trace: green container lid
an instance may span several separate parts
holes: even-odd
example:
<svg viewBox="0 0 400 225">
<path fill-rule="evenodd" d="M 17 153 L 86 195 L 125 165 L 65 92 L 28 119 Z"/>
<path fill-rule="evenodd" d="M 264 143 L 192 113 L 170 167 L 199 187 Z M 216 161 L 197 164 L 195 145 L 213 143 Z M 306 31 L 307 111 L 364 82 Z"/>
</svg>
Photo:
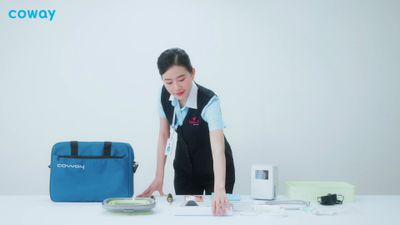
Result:
<svg viewBox="0 0 400 225">
<path fill-rule="evenodd" d="M 338 182 L 316 181 L 287 181 L 286 184 L 286 189 L 288 198 L 292 199 L 310 201 L 315 201 L 316 203 L 318 197 L 324 196 L 328 194 L 333 194 L 342 195 L 344 198 L 344 202 L 353 202 L 355 194 L 355 186 L 351 184 L 344 182 Z"/>
<path fill-rule="evenodd" d="M 110 211 L 129 212 L 144 212 L 149 211 L 155 207 L 155 200 L 150 198 L 132 198 L 134 199 L 128 198 L 109 198 L 104 200 L 102 204 L 104 208 Z"/>
</svg>

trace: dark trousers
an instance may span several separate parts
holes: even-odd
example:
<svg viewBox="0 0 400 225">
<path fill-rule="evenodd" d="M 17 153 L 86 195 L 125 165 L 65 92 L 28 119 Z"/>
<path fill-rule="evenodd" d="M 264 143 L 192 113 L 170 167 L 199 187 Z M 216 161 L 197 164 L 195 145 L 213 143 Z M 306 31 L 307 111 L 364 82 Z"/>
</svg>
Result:
<svg viewBox="0 0 400 225">
<path fill-rule="evenodd" d="M 194 176 L 189 176 L 178 173 L 175 170 L 174 185 L 176 195 L 203 195 L 205 191 L 205 195 L 210 195 L 214 190 L 214 178 L 202 178 Z M 226 194 L 227 193 L 232 193 L 235 181 L 234 179 L 229 179 L 231 180 L 226 180 L 225 185 Z"/>
</svg>

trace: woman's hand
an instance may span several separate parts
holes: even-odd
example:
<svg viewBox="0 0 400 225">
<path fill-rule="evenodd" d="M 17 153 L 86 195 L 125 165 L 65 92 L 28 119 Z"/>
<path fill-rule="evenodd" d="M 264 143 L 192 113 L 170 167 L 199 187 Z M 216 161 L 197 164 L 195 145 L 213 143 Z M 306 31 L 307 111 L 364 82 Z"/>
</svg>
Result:
<svg viewBox="0 0 400 225">
<path fill-rule="evenodd" d="M 231 206 L 227 198 L 227 196 L 225 190 L 221 191 L 216 191 L 214 197 L 212 201 L 212 211 L 214 215 L 218 216 L 222 216 L 226 214 L 227 212 L 231 210 Z"/>
<path fill-rule="evenodd" d="M 213 159 L 214 179 L 214 190 L 215 194 L 212 203 L 212 210 L 213 214 L 218 216 L 225 215 L 229 209 L 231 211 L 231 206 L 227 198 L 225 186 L 226 164 L 224 138 L 223 129 L 218 129 L 210 132 L 210 139 Z"/>
<path fill-rule="evenodd" d="M 137 196 L 140 197 L 150 197 L 153 193 L 153 192 L 157 191 L 159 192 L 161 196 L 163 196 L 165 195 L 163 191 L 163 183 L 162 179 L 155 178 L 154 180 L 144 192 Z"/>
</svg>

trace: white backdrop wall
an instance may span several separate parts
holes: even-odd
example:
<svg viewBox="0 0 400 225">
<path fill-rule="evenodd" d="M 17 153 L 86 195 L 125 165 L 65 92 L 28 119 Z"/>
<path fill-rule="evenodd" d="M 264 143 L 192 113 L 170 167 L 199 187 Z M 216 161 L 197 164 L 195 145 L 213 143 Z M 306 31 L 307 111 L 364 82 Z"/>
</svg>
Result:
<svg viewBox="0 0 400 225">
<path fill-rule="evenodd" d="M 103 140 L 131 142 L 140 165 L 135 177 L 136 193 L 143 191 L 154 177 L 156 163 L 155 158 L 159 124 L 157 107 L 161 82 L 156 66 L 156 59 L 163 50 L 172 47 L 181 47 L 188 52 L 197 71 L 197 82 L 215 91 L 221 97 L 223 117 L 227 126 L 225 133 L 233 148 L 237 179 L 235 189 L 237 193 L 246 194 L 250 192 L 250 168 L 253 163 L 271 163 L 279 166 L 279 192 L 284 193 L 284 182 L 290 180 L 314 180 L 345 181 L 356 185 L 358 194 L 400 194 L 399 164 L 400 130 L 400 22 L 400 1 L 337 0 L 269 1 L 53 1 L 1 1 L 0 9 L 0 194 L 48 194 L 50 149 L 57 141 L 76 140 L 86 141 Z M 56 9 L 54 20 L 12 19 L 7 15 L 10 9 Z M 165 192 L 173 192 L 173 171 L 169 160 L 165 180 Z"/>
</svg>

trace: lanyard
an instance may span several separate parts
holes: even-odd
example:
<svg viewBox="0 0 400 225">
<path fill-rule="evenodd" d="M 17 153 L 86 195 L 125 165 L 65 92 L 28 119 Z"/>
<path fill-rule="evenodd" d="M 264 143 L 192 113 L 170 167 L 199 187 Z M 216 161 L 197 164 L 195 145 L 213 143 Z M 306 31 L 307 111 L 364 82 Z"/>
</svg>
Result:
<svg viewBox="0 0 400 225">
<path fill-rule="evenodd" d="M 172 123 L 170 127 L 170 132 L 169 137 L 167 141 L 165 149 L 165 153 L 164 154 L 168 156 L 169 155 L 170 155 L 172 151 L 173 151 L 175 146 L 174 145 L 174 141 L 175 131 L 173 127 L 175 126 L 175 118 L 176 116 L 175 109 L 174 107 Z"/>
<path fill-rule="evenodd" d="M 170 127 L 170 131 L 174 129 L 173 128 L 175 125 L 175 117 L 176 119 L 175 106 L 173 112 L 173 117 L 171 126 Z M 171 132 L 170 135 L 171 137 Z"/>
</svg>

